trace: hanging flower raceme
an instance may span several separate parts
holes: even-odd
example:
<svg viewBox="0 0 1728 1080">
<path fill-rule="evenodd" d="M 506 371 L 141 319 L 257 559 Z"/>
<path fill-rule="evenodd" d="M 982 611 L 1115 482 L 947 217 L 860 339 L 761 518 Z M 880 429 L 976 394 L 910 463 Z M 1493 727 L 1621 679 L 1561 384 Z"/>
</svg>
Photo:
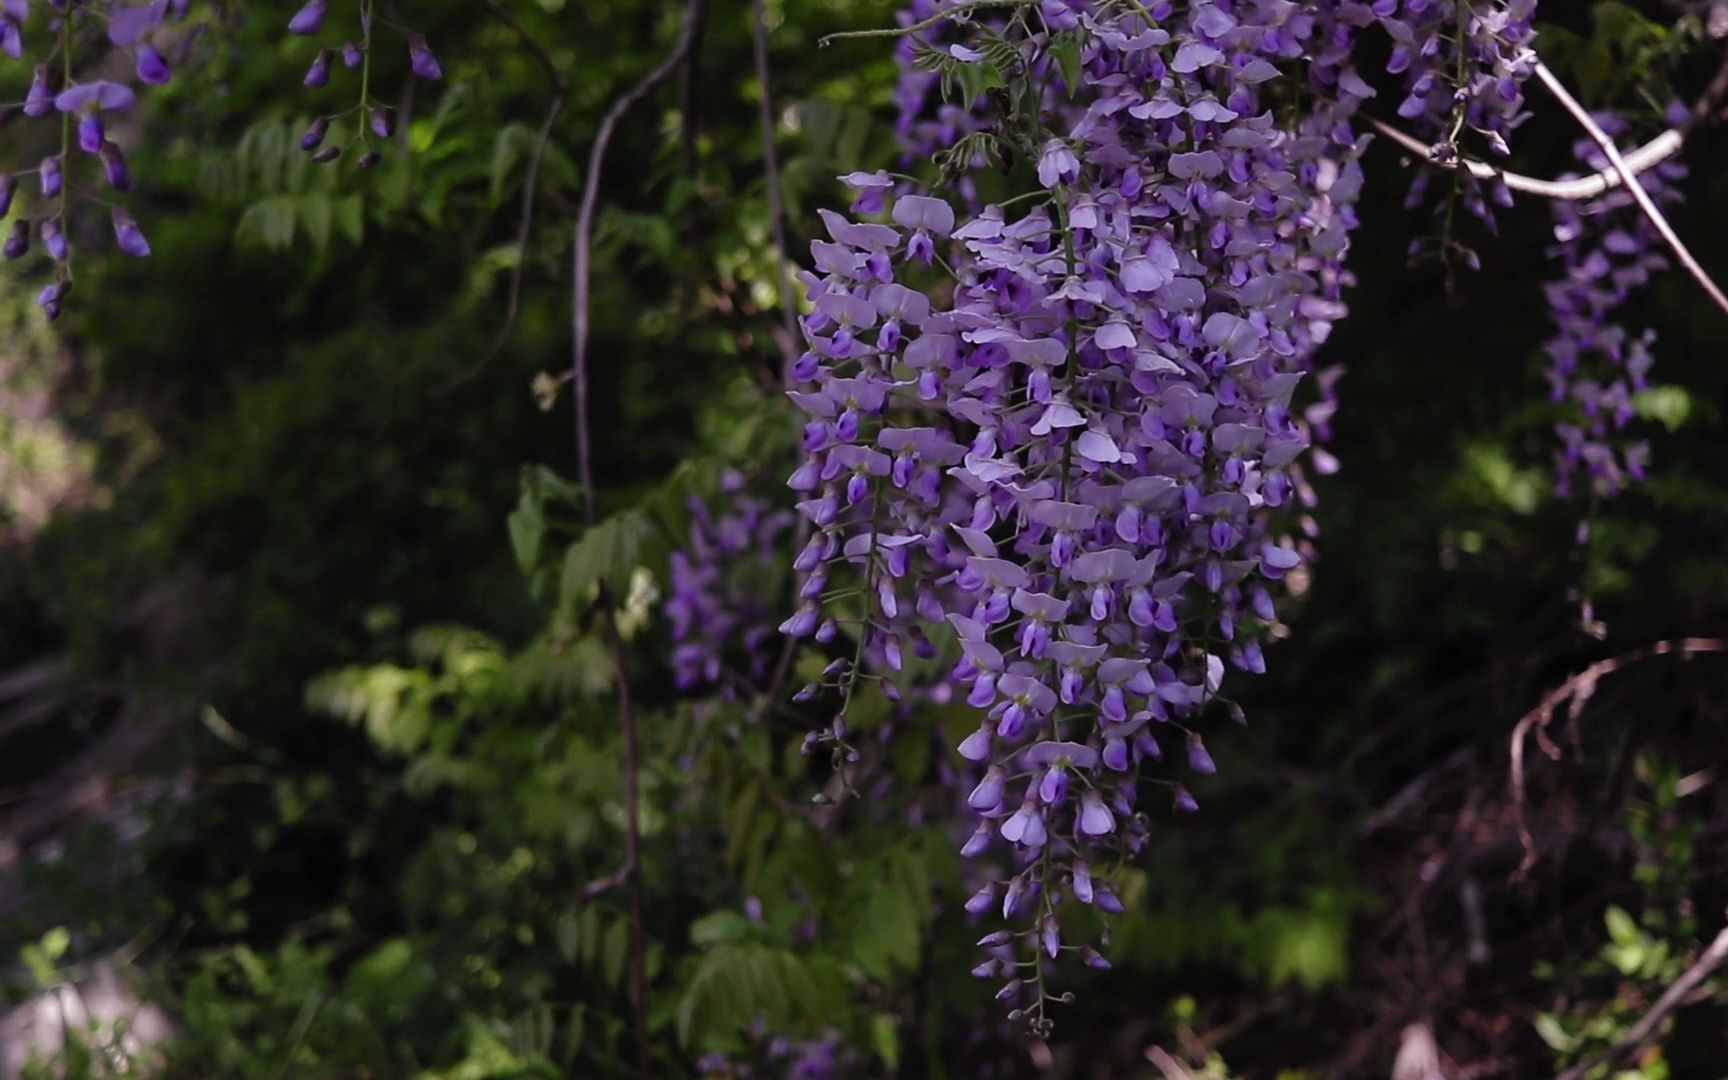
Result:
<svg viewBox="0 0 1728 1080">
<path fill-rule="evenodd" d="M 1371 8 L 1394 42 L 1387 70 L 1404 75 L 1408 92 L 1396 110 L 1417 136 L 1431 145 L 1437 162 L 1450 165 L 1466 152 L 1465 135 L 1472 132 L 1493 155 L 1508 155 L 1511 132 L 1526 119 L 1522 86 L 1533 69 L 1532 39 L 1536 0 L 1375 0 Z M 1487 184 L 1464 173 L 1454 173 L 1455 191 L 1468 211 L 1492 228 L 1494 223 L 1488 199 L 1509 207 L 1510 191 L 1498 180 Z M 1432 174 L 1418 174 L 1409 200 L 1412 206 L 1424 202 Z"/>
<path fill-rule="evenodd" d="M 431 81 L 442 79 L 442 68 L 423 35 L 374 18 L 374 0 L 352 0 L 350 7 L 358 28 L 358 36 L 317 51 L 302 81 L 307 87 L 320 88 L 329 85 L 339 62 L 342 68 L 359 72 L 359 102 L 340 113 L 316 117 L 301 138 L 300 147 L 318 164 L 334 162 L 351 149 L 357 150 L 356 165 L 369 170 L 381 160 L 381 152 L 373 143 L 385 144 L 395 132 L 395 109 L 372 95 L 372 64 L 377 24 L 402 33 L 411 73 L 418 78 Z M 288 32 L 305 38 L 322 34 L 330 7 L 328 0 L 309 0 L 287 21 Z M 326 143 L 333 124 L 351 118 L 353 124 L 343 132 L 344 142 Z"/>
<path fill-rule="evenodd" d="M 59 151 L 42 159 L 33 169 L 0 175 L 0 217 L 14 209 L 19 176 L 34 172 L 39 199 L 25 197 L 0 249 L 6 259 L 22 259 L 30 253 L 32 231 L 41 238 L 40 249 L 55 265 L 53 280 L 38 293 L 38 304 L 50 319 L 57 317 L 72 287 L 75 225 L 85 202 L 100 202 L 79 186 L 78 170 L 99 166 L 98 179 L 114 192 L 130 193 L 136 184 L 120 146 L 109 136 L 108 125 L 113 116 L 134 108 L 138 94 L 130 84 L 113 79 L 79 80 L 69 60 L 87 44 L 103 36 L 112 47 L 131 53 L 135 78 L 142 85 L 161 85 L 171 80 L 173 70 L 156 41 L 168 23 L 185 18 L 186 0 L 160 0 L 131 4 L 114 2 L 52 3 L 42 8 L 41 32 L 32 32 L 32 6 L 25 0 L 0 0 L 0 53 L 21 61 L 32 45 L 43 55 L 58 57 L 56 63 L 36 63 L 20 109 L 25 118 L 58 122 L 63 136 Z M 138 222 L 122 207 L 109 209 L 117 248 L 128 256 L 145 257 L 151 248 Z"/>
<path fill-rule="evenodd" d="M 675 644 L 672 656 L 675 685 L 681 690 L 714 685 L 727 700 L 742 690 L 758 690 L 767 684 L 778 651 L 768 584 L 777 569 L 781 539 L 792 523 L 792 515 L 746 493 L 743 474 L 730 470 L 722 477 L 718 497 L 713 506 L 693 497 L 690 505 L 692 520 L 688 546 L 670 555 L 670 590 L 665 606 Z"/>
<path fill-rule="evenodd" d="M 1003 980 L 1001 995 L 1035 1032 L 1048 1029 L 1046 978 L 1060 957 L 1108 966 L 1083 935 L 1123 907 L 1105 868 L 1143 845 L 1150 823 L 1141 795 L 1160 785 L 1174 811 L 1197 809 L 1185 778 L 1216 770 L 1198 726 L 1209 715 L 1239 713 L 1224 696 L 1226 670 L 1264 671 L 1261 637 L 1276 616 L 1272 593 L 1302 557 L 1273 531 L 1308 438 L 1291 401 L 1341 305 L 1342 263 L 1360 171 L 1350 115 L 1369 90 L 1348 67 L 1348 32 L 1373 20 L 1363 4 L 1331 4 L 1289 34 L 1207 3 L 1178 16 L 1159 3 L 1151 25 L 1125 5 L 1041 4 L 1073 28 L 1082 79 L 1078 119 L 1064 124 L 1049 111 L 997 118 L 994 136 L 1032 165 L 1040 188 L 960 219 L 943 200 L 910 194 L 891 200 L 890 223 L 858 223 L 825 212 L 829 239 L 813 245 L 807 352 L 797 366 L 807 459 L 790 480 L 813 533 L 796 560 L 802 604 L 781 629 L 831 642 L 840 623 L 820 602 L 845 575 L 866 599 L 857 645 L 892 687 L 907 642 L 941 634 L 960 654 L 952 674 L 981 723 L 957 748 L 980 772 L 968 801 L 980 820 L 963 850 L 998 866 L 966 906 L 977 915 L 998 911 L 1010 928 L 988 934 L 978 974 Z M 1055 43 L 1049 21 L 1021 20 L 949 50 L 958 63 L 992 62 L 1009 82 L 1029 77 Z M 1280 126 L 1269 107 L 1280 79 L 1307 59 L 1312 105 L 1293 126 Z M 955 277 L 940 307 L 921 289 L 926 244 L 942 246 Z M 842 693 L 842 710 L 823 737 L 841 743 L 861 664 L 837 661 L 828 681 Z M 1004 43 L 1019 60 L 1001 71 Z"/>
<path fill-rule="evenodd" d="M 1613 318 L 1630 294 L 1667 265 L 1660 236 L 1623 187 L 1614 187 L 1596 198 L 1582 202 L 1554 201 L 1556 242 L 1549 254 L 1561 264 L 1562 276 L 1544 288 L 1557 333 L 1547 344 L 1551 400 L 1566 412 L 1555 428 L 1562 444 L 1556 453 L 1556 490 L 1561 497 L 1569 497 L 1581 477 L 1595 496 L 1610 498 L 1629 483 L 1644 478 L 1649 453 L 1647 442 L 1625 438 L 1623 432 L 1633 417 L 1633 394 L 1648 388 L 1655 331 L 1632 332 Z M 1674 204 L 1681 198 L 1675 184 L 1685 176 L 1685 166 L 1671 159 L 1639 175 L 1638 181 L 1658 204 Z M 1593 172 L 1609 167 L 1601 149 L 1588 138 L 1577 141 L 1573 153 Z M 1628 128 L 1623 118 L 1607 113 L 1596 116 L 1602 129 L 1616 138 Z"/>
</svg>

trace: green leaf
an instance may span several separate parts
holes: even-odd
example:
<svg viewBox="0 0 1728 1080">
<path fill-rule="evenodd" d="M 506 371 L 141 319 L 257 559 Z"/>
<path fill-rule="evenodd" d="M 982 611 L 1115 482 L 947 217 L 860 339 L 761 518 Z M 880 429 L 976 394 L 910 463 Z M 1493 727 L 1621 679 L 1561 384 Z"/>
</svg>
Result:
<svg viewBox="0 0 1728 1080">
<path fill-rule="evenodd" d="M 1605 913 L 1605 924 L 1611 939 L 1617 944 L 1628 945 L 1638 943 L 1642 937 L 1636 923 L 1624 909 L 1618 906 L 1610 906 Z"/>
<path fill-rule="evenodd" d="M 993 63 L 981 62 L 959 63 L 957 74 L 968 103 L 975 101 L 989 89 L 1006 85 L 1005 81 L 1000 71 Z"/>
<path fill-rule="evenodd" d="M 693 944 L 703 946 L 734 943 L 748 939 L 753 934 L 753 927 L 743 915 L 735 911 L 719 910 L 708 914 L 696 920 L 690 927 L 690 937 Z"/>
<path fill-rule="evenodd" d="M 560 586 L 560 605 L 566 612 L 574 610 L 590 589 L 604 583 L 619 597 L 626 594 L 631 573 L 642 558 L 644 547 L 655 534 L 654 526 L 641 512 L 633 509 L 613 515 L 585 532 L 567 551 Z"/>
<path fill-rule="evenodd" d="M 530 574 L 538 567 L 542 545 L 546 529 L 546 520 L 540 501 L 525 490 L 515 510 L 508 516 L 507 525 L 512 548 L 519 571 L 525 575 Z"/>
<path fill-rule="evenodd" d="M 1074 95 L 1081 84 L 1081 49 L 1078 39 L 1064 35 L 1051 44 L 1050 51 L 1057 63 L 1070 98 Z"/>
</svg>

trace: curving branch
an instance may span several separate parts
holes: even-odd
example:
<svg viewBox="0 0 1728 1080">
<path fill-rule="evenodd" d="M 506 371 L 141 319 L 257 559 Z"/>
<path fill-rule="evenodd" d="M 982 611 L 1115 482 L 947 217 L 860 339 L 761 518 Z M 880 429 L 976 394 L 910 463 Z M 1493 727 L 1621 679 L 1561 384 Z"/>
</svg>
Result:
<svg viewBox="0 0 1728 1080">
<path fill-rule="evenodd" d="M 597 520 L 589 415 L 588 344 L 590 329 L 590 284 L 592 233 L 606 151 L 619 122 L 636 104 L 655 90 L 687 60 L 706 17 L 707 0 L 689 0 L 679 37 L 664 60 L 615 101 L 598 126 L 591 150 L 575 228 L 573 247 L 572 357 L 568 378 L 574 386 L 574 423 L 578 470 L 586 520 L 591 528 Z M 629 671 L 609 589 L 602 582 L 597 600 L 602 628 L 614 668 L 623 755 L 626 847 L 624 863 L 615 874 L 592 883 L 582 893 L 585 900 L 618 884 L 628 884 L 630 894 L 630 947 L 633 1017 L 639 1076 L 648 1080 L 650 1044 L 647 1019 L 644 902 L 640 850 L 639 769 L 636 723 L 629 692 Z"/>
<path fill-rule="evenodd" d="M 1655 203 L 1636 178 L 1636 174 L 1611 139 L 1541 60 L 1535 60 L 1533 69 L 1536 76 L 1577 121 L 1602 150 L 1641 210 L 1681 264 L 1723 313 L 1728 313 L 1728 297 L 1713 281 L 1680 239 Z"/>
<path fill-rule="evenodd" d="M 783 360 L 780 382 L 783 389 L 791 384 L 790 369 L 797 356 L 798 340 L 795 305 L 788 267 L 789 260 L 775 132 L 766 25 L 763 0 L 752 0 L 754 31 L 753 49 L 755 70 L 761 93 L 760 123 L 772 240 L 775 247 L 776 277 L 785 340 L 780 343 Z"/>
<path fill-rule="evenodd" d="M 1561 180 L 1549 180 L 1501 170 L 1485 162 L 1459 157 L 1450 162 L 1438 160 L 1434 155 L 1433 148 L 1411 135 L 1377 118 L 1368 117 L 1369 123 L 1384 136 L 1421 158 L 1425 164 L 1451 171 L 1464 172 L 1477 179 L 1503 182 L 1511 190 L 1559 201 L 1575 201 L 1593 198 L 1623 184 L 1622 175 L 1612 167 L 1586 177 Z M 1641 173 L 1674 156 L 1683 145 L 1684 133 L 1678 129 L 1670 129 L 1626 156 L 1626 163 L 1634 174 Z"/>
<path fill-rule="evenodd" d="M 1536 845 L 1527 823 L 1524 775 L 1525 742 L 1533 729 L 1540 745 L 1550 759 L 1559 758 L 1560 749 L 1547 738 L 1546 729 L 1561 706 L 1567 706 L 1569 718 L 1576 719 L 1593 696 L 1601 680 L 1619 669 L 1649 658 L 1676 653 L 1685 658 L 1700 653 L 1728 653 L 1728 639 L 1687 638 L 1661 641 L 1620 656 L 1595 662 L 1544 695 L 1537 706 L 1524 715 L 1515 726 L 1510 743 L 1510 785 L 1515 825 L 1524 853 L 1517 874 L 1527 873 L 1537 860 Z"/>
<path fill-rule="evenodd" d="M 503 319 L 491 345 L 478 361 L 440 387 L 439 392 L 444 393 L 476 376 L 503 351 L 517 319 L 528 244 L 532 228 L 541 167 L 554 127 L 568 100 L 569 84 L 546 49 L 534 38 L 513 14 L 494 0 L 482 0 L 483 7 L 512 30 L 545 73 L 554 90 L 531 151 L 522 187 L 521 212 L 515 239 L 516 258 L 510 273 Z M 409 125 L 403 123 L 401 129 L 405 138 Z M 408 85 L 411 90 L 416 82 L 411 80 Z"/>
</svg>

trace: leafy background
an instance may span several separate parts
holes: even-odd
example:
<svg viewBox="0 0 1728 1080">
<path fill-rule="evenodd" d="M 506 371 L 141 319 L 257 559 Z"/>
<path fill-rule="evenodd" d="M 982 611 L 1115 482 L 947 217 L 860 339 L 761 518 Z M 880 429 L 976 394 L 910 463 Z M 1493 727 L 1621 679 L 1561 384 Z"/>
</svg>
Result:
<svg viewBox="0 0 1728 1080">
<path fill-rule="evenodd" d="M 1507 798 L 1507 739 L 1517 717 L 1584 663 L 1655 640 L 1728 628 L 1728 380 L 1721 318 L 1681 275 L 1661 276 L 1627 317 L 1660 328 L 1658 389 L 1639 401 L 1656 460 L 1652 482 L 1601 509 L 1589 559 L 1570 542 L 1580 509 L 1550 498 L 1551 421 L 1541 373 L 1547 208 L 1525 200 L 1476 245 L 1480 273 L 1407 262 L 1406 245 L 1433 224 L 1401 207 L 1411 165 L 1382 145 L 1371 152 L 1348 318 L 1327 348 L 1347 366 L 1332 449 L 1344 468 L 1318 482 L 1322 558 L 1268 676 L 1244 700 L 1254 726 L 1220 735 L 1202 815 L 1165 826 L 1127 884 L 1113 971 L 1082 981 L 1048 1048 L 1021 1043 L 977 980 L 939 772 L 956 716 L 925 714 L 886 745 L 887 807 L 816 820 L 800 809 L 823 778 L 796 750 L 812 716 L 672 693 L 666 627 L 654 604 L 694 496 L 711 496 L 723 464 L 776 494 L 791 451 L 789 419 L 773 391 L 775 274 L 745 5 L 712 10 L 695 67 L 632 115 L 613 145 L 596 236 L 593 434 L 604 524 L 580 529 L 567 398 L 543 412 L 532 388 L 568 365 L 570 225 L 597 119 L 670 46 L 682 4 L 516 0 L 505 5 L 569 80 L 570 98 L 547 147 L 531 244 L 514 246 L 527 159 L 554 88 L 511 28 L 478 5 L 427 0 L 412 15 L 439 49 L 447 80 L 403 101 L 402 146 L 374 173 L 309 168 L 291 143 L 319 101 L 297 84 L 312 47 L 279 31 L 293 4 L 226 5 L 201 61 L 148 101 L 134 158 L 154 259 L 90 263 L 63 323 L 43 326 L 14 268 L 0 300 L 0 957 L 0 992 L 15 1003 L 59 999 L 112 970 L 175 1022 L 175 1038 L 146 1055 L 170 1075 L 472 1078 L 630 1075 L 625 900 L 580 901 L 582 886 L 619 865 L 623 822 L 611 669 L 588 608 L 598 581 L 626 600 L 622 618 L 644 740 L 643 823 L 653 1075 L 783 1075 L 775 1037 L 837 1039 L 848 1076 L 1153 1076 L 1145 1048 L 1162 1045 L 1201 1077 L 1383 1076 L 1416 1024 L 1474 1075 L 1531 1076 L 1592 1055 L 1622 1034 L 1720 925 L 1727 896 L 1723 662 L 1654 660 L 1606 680 L 1550 759 L 1533 753 L 1529 794 L 1539 862 L 1524 876 Z M 874 43 L 817 48 L 823 32 L 888 24 L 893 9 L 874 0 L 768 0 L 776 126 L 795 253 L 843 196 L 834 175 L 892 160 L 892 59 Z M 1542 48 L 1591 104 L 1623 106 L 1649 131 L 1659 103 L 1707 82 L 1721 47 L 1665 5 L 1553 4 Z M 1718 278 L 1728 277 L 1725 137 L 1712 126 L 1688 146 L 1694 173 L 1675 221 Z M 1718 979 L 1628 1075 L 1697 1078 L 1721 1073 L 1726 996 Z M 1570 122 L 1544 100 L 1523 133 L 1518 163 L 1545 176 L 1569 167 Z M 31 1065 L 38 1075 L 107 1075 L 106 1027 Z M 1581 634 L 1572 589 L 1592 592 L 1608 638 Z M 511 271 L 521 263 L 521 309 L 496 356 Z M 0 72 L 10 101 L 26 75 Z M 6 129 L 7 157 L 31 152 Z"/>
</svg>

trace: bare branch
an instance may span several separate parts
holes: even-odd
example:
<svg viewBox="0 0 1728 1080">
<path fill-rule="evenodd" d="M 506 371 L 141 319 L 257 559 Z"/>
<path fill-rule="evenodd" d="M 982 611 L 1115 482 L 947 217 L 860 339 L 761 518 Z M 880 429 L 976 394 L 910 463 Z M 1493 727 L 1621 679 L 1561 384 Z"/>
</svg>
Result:
<svg viewBox="0 0 1728 1080">
<path fill-rule="evenodd" d="M 503 320 L 489 349 L 478 361 L 440 387 L 439 392 L 443 394 L 474 377 L 502 352 L 512 331 L 519 312 L 521 289 L 527 254 L 527 248 L 533 223 L 540 170 L 553 128 L 567 101 L 569 88 L 568 83 L 545 48 L 524 28 L 514 15 L 493 0 L 482 0 L 482 5 L 494 16 L 511 28 L 545 72 L 553 87 L 553 93 L 532 149 L 523 183 L 521 199 L 522 207 L 514 245 L 516 256 L 510 275 Z M 402 129 L 406 134 L 407 126 L 404 122 Z"/>
<path fill-rule="evenodd" d="M 1609 1050 L 1594 1058 L 1575 1065 L 1559 1075 L 1556 1080 L 1579 1080 L 1598 1067 L 1615 1062 L 1635 1053 L 1644 1046 L 1662 1023 L 1687 997 L 1701 983 L 1728 959 L 1728 927 L 1724 927 L 1702 954 L 1660 997 L 1647 1013 L 1623 1035 Z"/>
<path fill-rule="evenodd" d="M 782 388 L 791 384 L 791 366 L 796 359 L 798 335 L 794 302 L 788 267 L 789 261 L 775 133 L 775 124 L 763 0 L 752 0 L 754 28 L 754 65 L 761 93 L 760 119 L 771 233 L 775 247 L 776 276 L 785 338 L 780 343 L 783 356 L 781 379 Z"/>
<path fill-rule="evenodd" d="M 1595 121 L 1588 111 L 1570 94 L 1554 74 L 1539 60 L 1535 60 L 1533 70 L 1537 77 L 1572 115 L 1602 150 L 1641 210 L 1681 263 L 1712 300 L 1724 313 L 1728 313 L 1728 298 L 1712 280 L 1683 243 L 1649 195 L 1637 181 L 1636 174 L 1610 138 Z"/>
<path fill-rule="evenodd" d="M 1369 117 L 1369 123 L 1378 131 L 1405 149 L 1421 157 L 1425 164 L 1453 171 L 1465 172 L 1480 180 L 1498 180 L 1512 190 L 1558 201 L 1577 201 L 1595 197 L 1624 184 L 1620 172 L 1611 168 L 1587 177 L 1562 180 L 1548 180 L 1500 170 L 1485 162 L 1460 157 L 1451 162 L 1442 162 L 1434 157 L 1433 148 L 1405 132 L 1377 118 Z M 1675 155 L 1683 145 L 1684 135 L 1679 129 L 1670 129 L 1626 156 L 1626 162 L 1633 173 L 1642 173 Z"/>
<path fill-rule="evenodd" d="M 1573 201 L 1593 198 L 1624 184 L 1620 172 L 1611 166 L 1589 176 L 1559 180 L 1548 180 L 1500 170 L 1488 163 L 1460 157 L 1444 162 L 1436 159 L 1431 146 L 1392 125 L 1374 117 L 1367 117 L 1369 123 L 1380 133 L 1434 167 L 1467 173 L 1480 180 L 1498 180 L 1512 190 L 1554 200 Z M 1680 126 L 1669 129 L 1625 156 L 1626 164 L 1634 174 L 1641 174 L 1678 153 L 1691 129 L 1709 118 L 1717 105 L 1728 92 L 1728 55 Z"/>
<path fill-rule="evenodd" d="M 1675 653 L 1685 657 L 1700 653 L 1728 653 L 1728 639 L 1689 638 L 1661 641 L 1618 657 L 1597 661 L 1548 692 L 1537 705 L 1520 719 L 1512 732 L 1510 750 L 1510 785 L 1516 829 L 1525 852 L 1517 873 L 1526 874 L 1538 859 L 1535 844 L 1527 823 L 1525 809 L 1524 748 L 1527 737 L 1533 728 L 1546 754 L 1556 760 L 1560 749 L 1546 737 L 1545 730 L 1560 707 L 1567 704 L 1570 716 L 1577 717 L 1594 694 L 1601 679 L 1621 668 L 1653 657 Z"/>
<path fill-rule="evenodd" d="M 573 247 L 572 361 L 569 376 L 574 386 L 574 424 L 579 476 L 586 519 L 591 527 L 597 519 L 590 430 L 587 353 L 590 324 L 590 274 L 592 231 L 607 147 L 620 120 L 637 103 L 660 86 L 686 60 L 706 14 L 706 0 L 689 0 L 679 38 L 664 60 L 615 101 L 596 131 L 577 217 Z M 639 1076 L 649 1078 L 649 1035 L 647 1022 L 644 906 L 640 851 L 639 769 L 636 724 L 630 698 L 627 662 L 614 615 L 610 590 L 602 583 L 597 601 L 614 669 L 623 752 L 627 855 L 616 877 L 629 884 L 633 1015 Z"/>
</svg>

